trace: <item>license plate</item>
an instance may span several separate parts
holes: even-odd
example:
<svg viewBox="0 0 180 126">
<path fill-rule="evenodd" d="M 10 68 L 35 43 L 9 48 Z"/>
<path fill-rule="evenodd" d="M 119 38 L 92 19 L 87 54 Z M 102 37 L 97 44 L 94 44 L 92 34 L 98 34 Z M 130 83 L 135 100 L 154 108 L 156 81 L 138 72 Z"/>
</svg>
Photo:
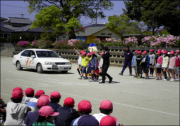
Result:
<svg viewBox="0 0 180 126">
<path fill-rule="evenodd" d="M 63 67 L 59 67 L 59 70 L 64 70 L 64 68 Z"/>
</svg>

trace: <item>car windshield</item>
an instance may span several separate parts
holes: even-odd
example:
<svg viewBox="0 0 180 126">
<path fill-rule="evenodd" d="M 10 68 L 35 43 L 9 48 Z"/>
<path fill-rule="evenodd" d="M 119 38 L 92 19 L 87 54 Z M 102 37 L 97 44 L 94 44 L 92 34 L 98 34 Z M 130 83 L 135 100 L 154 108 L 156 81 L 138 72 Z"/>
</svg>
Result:
<svg viewBox="0 0 180 126">
<path fill-rule="evenodd" d="M 36 51 L 37 57 L 42 58 L 60 58 L 60 56 L 56 53 L 53 51 Z"/>
</svg>

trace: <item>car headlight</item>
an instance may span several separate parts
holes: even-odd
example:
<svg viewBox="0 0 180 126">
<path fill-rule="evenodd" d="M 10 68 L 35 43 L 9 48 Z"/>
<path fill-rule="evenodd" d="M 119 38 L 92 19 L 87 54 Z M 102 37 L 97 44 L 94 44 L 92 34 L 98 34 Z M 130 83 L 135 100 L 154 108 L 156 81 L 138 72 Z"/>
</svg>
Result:
<svg viewBox="0 0 180 126">
<path fill-rule="evenodd" d="M 66 65 L 71 65 L 71 62 L 67 62 Z"/>
<path fill-rule="evenodd" d="M 54 65 L 56 63 L 47 61 L 46 60 L 45 65 Z"/>
</svg>

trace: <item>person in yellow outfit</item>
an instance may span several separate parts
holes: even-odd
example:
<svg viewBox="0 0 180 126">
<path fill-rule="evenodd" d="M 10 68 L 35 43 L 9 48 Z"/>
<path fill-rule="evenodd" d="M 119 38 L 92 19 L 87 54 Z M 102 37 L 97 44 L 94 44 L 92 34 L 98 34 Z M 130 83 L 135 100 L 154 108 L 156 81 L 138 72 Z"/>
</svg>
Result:
<svg viewBox="0 0 180 126">
<path fill-rule="evenodd" d="M 81 55 L 74 47 L 74 49 L 77 55 L 78 53 L 79 57 L 80 55 L 82 59 L 81 67 L 82 65 L 82 69 L 81 76 L 80 75 L 79 79 L 83 79 L 82 78 L 85 73 L 85 77 L 83 78 L 88 79 L 86 69 L 90 60 L 92 59 L 86 56 L 86 52 L 83 52 Z"/>
</svg>

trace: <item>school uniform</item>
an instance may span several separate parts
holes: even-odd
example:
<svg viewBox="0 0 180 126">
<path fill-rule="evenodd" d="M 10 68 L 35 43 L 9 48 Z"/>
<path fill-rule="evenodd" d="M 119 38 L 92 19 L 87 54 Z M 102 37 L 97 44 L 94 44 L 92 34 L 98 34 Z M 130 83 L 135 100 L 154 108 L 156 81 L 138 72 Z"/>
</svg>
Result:
<svg viewBox="0 0 180 126">
<path fill-rule="evenodd" d="M 141 67 L 142 57 L 141 56 L 137 56 L 136 58 L 137 66 L 137 72 L 138 74 L 142 74 L 142 65 Z"/>
</svg>

